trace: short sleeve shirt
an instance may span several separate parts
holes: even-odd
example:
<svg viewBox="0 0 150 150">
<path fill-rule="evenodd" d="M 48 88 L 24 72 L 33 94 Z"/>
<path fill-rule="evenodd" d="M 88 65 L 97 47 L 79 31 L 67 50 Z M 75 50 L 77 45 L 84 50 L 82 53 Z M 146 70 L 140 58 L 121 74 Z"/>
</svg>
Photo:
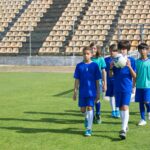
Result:
<svg viewBox="0 0 150 150">
<path fill-rule="evenodd" d="M 97 89 L 96 88 L 96 80 L 102 79 L 101 78 L 101 73 L 98 66 L 95 62 L 92 62 L 88 64 L 83 62 L 82 62 L 78 64 L 77 64 L 74 74 L 74 78 L 79 80 L 79 97 L 83 98 L 90 97 L 96 97 L 96 93 Z"/>
</svg>

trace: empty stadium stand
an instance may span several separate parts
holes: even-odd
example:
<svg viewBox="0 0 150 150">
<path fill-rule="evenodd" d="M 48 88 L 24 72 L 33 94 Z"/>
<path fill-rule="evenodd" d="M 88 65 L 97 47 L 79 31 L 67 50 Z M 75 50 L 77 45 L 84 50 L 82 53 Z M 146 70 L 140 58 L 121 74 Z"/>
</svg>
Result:
<svg viewBox="0 0 150 150">
<path fill-rule="evenodd" d="M 135 50 L 138 44 L 143 41 L 150 45 L 150 0 L 81 0 L 6 0 L 1 0 L 0 3 L 0 55 L 46 55 L 80 55 L 83 47 L 89 45 L 93 41 L 97 41 L 102 47 L 104 49 L 112 43 L 115 43 L 119 40 L 126 39 L 131 41 L 132 46 L 132 50 Z"/>
</svg>

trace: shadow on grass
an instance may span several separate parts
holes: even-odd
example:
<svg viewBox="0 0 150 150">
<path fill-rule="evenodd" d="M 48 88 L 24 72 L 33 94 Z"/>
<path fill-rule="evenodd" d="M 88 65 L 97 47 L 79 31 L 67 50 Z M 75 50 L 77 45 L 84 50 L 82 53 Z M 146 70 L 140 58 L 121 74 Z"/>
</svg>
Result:
<svg viewBox="0 0 150 150">
<path fill-rule="evenodd" d="M 13 118 L 0 118 L 0 121 L 18 121 L 33 122 L 37 122 L 50 123 L 65 124 L 78 124 L 83 123 L 83 120 L 76 120 L 66 119 L 62 119 L 48 118 L 34 119 L 27 119 Z"/>
<path fill-rule="evenodd" d="M 34 134 L 39 133 L 47 133 L 62 134 L 70 134 L 74 135 L 75 134 L 84 136 L 83 133 L 85 133 L 77 128 L 73 128 L 59 129 L 49 129 L 33 128 L 17 127 L 0 127 L 0 129 L 9 130 L 16 131 L 18 133 Z M 110 136 L 104 135 L 97 135 L 93 134 L 94 137 L 100 137 L 110 139 L 113 141 L 120 141 L 120 139 L 118 138 L 114 138 Z M 107 133 L 114 132 L 118 132 L 116 131 L 97 131 L 100 132 Z"/>
<path fill-rule="evenodd" d="M 52 115 L 65 116 L 83 116 L 80 111 L 77 115 L 77 113 L 61 113 L 47 112 L 41 112 L 27 111 L 29 112 L 25 112 L 23 113 L 32 114 L 39 114 L 48 115 Z"/>
<path fill-rule="evenodd" d="M 73 91 L 73 89 L 71 89 L 57 94 L 52 96 L 56 97 L 63 96 L 64 96 L 72 93 Z"/>
<path fill-rule="evenodd" d="M 9 130 L 16 131 L 18 133 L 32 134 L 45 133 L 63 134 L 81 135 L 84 136 L 83 133 L 83 131 L 82 131 L 77 128 L 73 128 L 57 129 L 49 129 L 33 128 L 17 127 L 0 127 L 0 129 Z M 97 135 L 93 134 L 92 136 L 96 137 L 100 138 L 98 137 L 110 139 L 112 141 L 116 142 L 123 141 L 119 138 L 113 138 L 112 136 L 106 135 Z M 98 131 L 96 132 L 107 133 L 109 134 L 111 132 L 119 132 L 117 131 Z M 95 131 L 94 133 L 96 133 Z"/>
<path fill-rule="evenodd" d="M 123 140 L 119 138 L 120 137 L 116 138 L 111 137 L 113 136 L 103 135 L 93 135 L 97 137 L 110 139 L 112 142 L 118 142 Z M 116 132 L 118 132 L 117 130 Z M 106 131 L 105 130 L 105 132 L 106 132 Z M 114 132 L 115 132 L 115 131 L 114 130 Z"/>
<path fill-rule="evenodd" d="M 70 112 L 77 113 L 82 113 L 78 110 L 65 110 L 65 112 L 69 112 L 70 114 Z"/>
<path fill-rule="evenodd" d="M 45 133 L 45 132 L 49 133 L 62 134 L 62 133 L 65 134 L 83 134 L 83 131 L 79 131 L 78 129 L 74 128 L 59 129 L 47 129 L 35 128 L 31 128 L 17 127 L 0 127 L 0 129 L 13 130 L 17 132 L 18 133 Z"/>
</svg>

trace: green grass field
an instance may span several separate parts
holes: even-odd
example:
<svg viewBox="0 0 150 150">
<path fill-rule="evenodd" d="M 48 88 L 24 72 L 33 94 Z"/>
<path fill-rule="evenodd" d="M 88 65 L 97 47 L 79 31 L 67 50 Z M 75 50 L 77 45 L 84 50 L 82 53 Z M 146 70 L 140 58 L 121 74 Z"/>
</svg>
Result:
<svg viewBox="0 0 150 150">
<path fill-rule="evenodd" d="M 83 136 L 84 127 L 83 124 L 83 117 L 80 112 L 76 102 L 72 101 L 73 78 L 71 73 L 66 74 L 62 73 L 1 73 L 0 76 L 0 150 L 99 150 L 150 150 L 150 121 L 146 126 L 142 127 L 138 127 L 137 124 L 140 118 L 138 108 L 138 104 L 131 102 L 130 113 L 129 131 L 126 140 L 122 141 L 119 139 L 118 135 L 121 125 L 120 119 L 114 119 L 110 117 L 110 106 L 108 101 L 102 101 L 102 124 L 98 125 L 93 125 L 93 135 L 87 138 Z"/>
</svg>

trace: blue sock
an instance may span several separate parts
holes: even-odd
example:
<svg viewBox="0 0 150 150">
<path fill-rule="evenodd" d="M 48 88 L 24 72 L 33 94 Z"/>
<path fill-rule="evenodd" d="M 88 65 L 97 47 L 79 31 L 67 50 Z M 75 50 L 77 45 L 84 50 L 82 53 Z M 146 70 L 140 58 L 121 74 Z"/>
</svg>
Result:
<svg viewBox="0 0 150 150">
<path fill-rule="evenodd" d="M 147 113 L 149 113 L 150 111 L 150 103 L 146 103 Z"/>
<path fill-rule="evenodd" d="M 100 111 L 101 105 L 100 100 L 99 102 L 95 104 L 96 110 L 96 115 L 100 115 Z"/>
<path fill-rule="evenodd" d="M 141 119 L 145 120 L 145 108 L 144 103 L 139 103 L 140 111 Z"/>
<path fill-rule="evenodd" d="M 94 111 L 94 107 L 92 107 L 93 109 L 93 118 L 94 120 L 94 115 L 95 115 Z"/>
</svg>

